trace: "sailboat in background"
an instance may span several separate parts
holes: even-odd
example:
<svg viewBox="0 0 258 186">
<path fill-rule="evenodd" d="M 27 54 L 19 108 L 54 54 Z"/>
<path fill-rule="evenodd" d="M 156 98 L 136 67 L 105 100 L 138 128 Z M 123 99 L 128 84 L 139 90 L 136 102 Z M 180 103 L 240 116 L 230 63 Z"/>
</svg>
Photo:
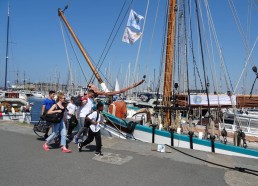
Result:
<svg viewBox="0 0 258 186">
<path fill-rule="evenodd" d="M 9 49 L 9 31 L 10 23 L 9 25 L 10 17 L 10 1 L 8 1 L 8 9 L 7 30 L 7 35 L 6 52 L 6 56 L 5 77 L 5 81 L 4 90 L 0 92 L 0 121 L 3 120 L 16 120 L 22 122 L 30 123 L 31 121 L 31 112 L 32 104 L 31 104 L 27 101 L 27 97 L 25 93 L 9 90 L 9 88 L 7 83 L 8 81 L 7 80 L 8 76 L 7 75 L 8 69 Z"/>
<path fill-rule="evenodd" d="M 120 89 L 119 84 L 117 79 L 116 77 L 115 86 L 115 91 L 119 91 Z"/>
</svg>

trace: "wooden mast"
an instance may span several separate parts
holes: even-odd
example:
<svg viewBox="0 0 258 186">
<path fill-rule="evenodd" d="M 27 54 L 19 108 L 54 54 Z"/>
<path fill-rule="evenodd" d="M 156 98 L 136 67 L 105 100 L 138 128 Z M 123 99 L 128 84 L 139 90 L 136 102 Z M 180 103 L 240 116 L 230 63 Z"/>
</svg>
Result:
<svg viewBox="0 0 258 186">
<path fill-rule="evenodd" d="M 165 68 L 164 82 L 163 93 L 163 105 L 168 108 L 171 107 L 172 89 L 172 72 L 173 68 L 174 52 L 174 46 L 175 28 L 176 8 L 176 0 L 169 0 L 168 20 L 167 37 L 166 55 Z M 168 112 L 166 112 L 166 116 L 164 122 L 165 127 L 168 127 L 171 123 L 171 114 L 168 110 Z"/>
<path fill-rule="evenodd" d="M 84 49 L 83 45 L 81 43 L 77 37 L 66 19 L 62 10 L 60 9 L 58 9 L 58 14 L 64 22 L 72 36 L 79 48 L 94 74 L 100 84 L 103 91 L 104 92 L 99 91 L 94 85 L 90 84 L 89 85 L 88 84 L 89 88 L 94 89 L 95 93 L 99 95 L 108 95 L 108 96 L 122 93 L 138 86 L 144 82 L 146 76 L 144 75 L 142 80 L 131 85 L 119 91 L 112 91 L 110 92 L 97 71 L 88 55 Z M 65 9 L 69 8 L 66 5 Z"/>
<path fill-rule="evenodd" d="M 105 84 L 97 71 L 92 62 L 90 58 L 84 49 L 84 48 L 80 41 L 77 37 L 76 35 L 69 24 L 61 9 L 58 9 L 58 14 L 62 19 L 70 32 L 75 41 L 83 55 L 85 59 L 88 63 L 91 69 L 101 86 L 104 92 L 108 92 L 108 90 Z"/>
</svg>

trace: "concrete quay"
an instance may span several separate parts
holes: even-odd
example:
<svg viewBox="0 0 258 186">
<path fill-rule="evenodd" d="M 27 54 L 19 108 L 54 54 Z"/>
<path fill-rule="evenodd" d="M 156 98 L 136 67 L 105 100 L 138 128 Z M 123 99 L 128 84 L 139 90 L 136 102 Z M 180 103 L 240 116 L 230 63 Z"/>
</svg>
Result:
<svg viewBox="0 0 258 186">
<path fill-rule="evenodd" d="M 106 132 L 102 137 L 103 147 L 103 152 L 104 156 L 94 156 L 95 142 L 89 145 L 80 154 L 77 150 L 77 146 L 71 142 L 68 144 L 73 153 L 68 154 L 62 153 L 60 149 L 55 146 L 47 152 L 42 149 L 43 141 L 36 136 L 32 130 L 32 126 L 27 124 L 20 124 L 13 122 L 0 121 L 0 139 L 1 143 L 0 154 L 0 186 L 11 185 L 28 185 L 60 185 L 64 186 L 68 185 L 113 186 L 117 185 L 122 186 L 138 186 L 177 185 L 189 185 L 194 186 L 207 185 L 211 186 L 220 185 L 238 185 L 245 186 L 258 185 L 258 176 L 228 169 L 220 167 L 192 158 L 170 148 L 170 153 L 162 153 L 151 150 L 151 144 L 135 141 L 116 138 L 110 138 Z M 236 157 L 185 149 L 178 149 L 193 156 L 209 161 L 231 167 L 243 167 L 258 171 L 258 159 L 253 159 Z"/>
</svg>

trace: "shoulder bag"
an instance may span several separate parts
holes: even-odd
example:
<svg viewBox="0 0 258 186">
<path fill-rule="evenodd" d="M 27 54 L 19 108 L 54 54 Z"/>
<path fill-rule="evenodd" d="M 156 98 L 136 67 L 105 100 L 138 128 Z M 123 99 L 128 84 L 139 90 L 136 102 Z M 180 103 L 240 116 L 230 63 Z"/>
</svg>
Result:
<svg viewBox="0 0 258 186">
<path fill-rule="evenodd" d="M 48 122 L 55 124 L 60 123 L 63 117 L 63 113 L 62 112 L 60 113 L 46 114 L 45 116 L 45 120 Z M 60 109 L 56 109 L 54 110 L 58 110 Z M 58 108 L 58 105 L 57 106 Z"/>
</svg>

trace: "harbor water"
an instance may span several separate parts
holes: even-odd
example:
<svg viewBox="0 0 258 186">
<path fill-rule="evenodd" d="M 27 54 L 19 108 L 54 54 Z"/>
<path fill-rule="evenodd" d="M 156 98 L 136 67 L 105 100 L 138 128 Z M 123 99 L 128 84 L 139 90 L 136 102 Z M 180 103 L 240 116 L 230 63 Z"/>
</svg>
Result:
<svg viewBox="0 0 258 186">
<path fill-rule="evenodd" d="M 40 119 L 41 113 L 42 103 L 43 99 L 39 98 L 31 97 L 28 98 L 29 103 L 33 103 L 34 104 L 31 111 L 31 118 L 32 124 L 34 121 L 38 121 Z"/>
<path fill-rule="evenodd" d="M 29 97 L 28 99 L 29 103 L 33 103 L 34 104 L 31 111 L 31 119 L 32 123 L 36 123 L 35 122 L 39 121 L 41 114 L 42 103 L 43 99 L 41 98 Z M 132 106 L 127 106 L 127 109 L 132 110 L 139 110 L 139 108 Z"/>
</svg>

